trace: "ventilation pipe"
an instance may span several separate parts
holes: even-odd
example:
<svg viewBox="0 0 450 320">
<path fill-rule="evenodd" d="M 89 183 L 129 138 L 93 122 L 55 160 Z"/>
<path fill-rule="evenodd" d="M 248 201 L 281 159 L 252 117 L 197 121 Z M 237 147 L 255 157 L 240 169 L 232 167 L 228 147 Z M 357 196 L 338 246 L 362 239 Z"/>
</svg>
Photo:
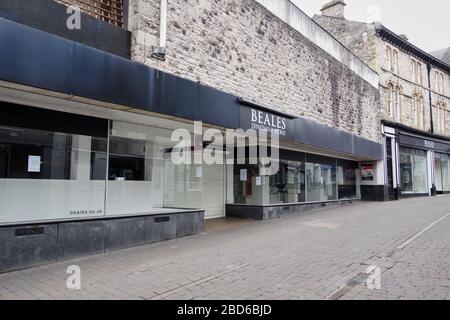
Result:
<svg viewBox="0 0 450 320">
<path fill-rule="evenodd" d="M 152 50 L 152 57 L 161 60 L 165 60 L 166 51 L 167 33 L 167 0 L 161 0 L 160 11 L 160 26 L 159 43 L 159 47 L 153 47 Z"/>
</svg>

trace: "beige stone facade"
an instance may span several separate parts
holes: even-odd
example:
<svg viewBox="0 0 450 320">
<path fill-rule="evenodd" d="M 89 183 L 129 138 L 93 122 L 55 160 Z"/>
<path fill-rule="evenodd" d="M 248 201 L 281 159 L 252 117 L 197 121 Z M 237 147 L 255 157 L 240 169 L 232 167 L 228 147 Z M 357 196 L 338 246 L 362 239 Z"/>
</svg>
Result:
<svg viewBox="0 0 450 320">
<path fill-rule="evenodd" d="M 370 66 L 379 73 L 382 118 L 424 131 L 431 132 L 430 106 L 427 62 L 413 54 L 379 36 L 376 29 L 381 25 L 374 23 L 370 24 L 346 20 L 344 18 L 320 15 L 314 17 L 314 20 L 331 33 Z M 431 89 L 434 131 L 436 135 L 450 136 L 450 72 L 432 66 L 431 73 Z"/>
<path fill-rule="evenodd" d="M 306 118 L 377 142 L 381 142 L 379 102 L 378 89 L 335 58 L 271 12 L 258 1 L 252 0 L 174 0 L 168 2 L 167 19 L 167 43 L 165 61 L 161 61 L 152 57 L 152 48 L 159 46 L 160 19 L 160 0 L 130 0 L 128 29 L 132 32 L 132 59 L 152 67 L 239 96 L 264 106 L 296 116 Z M 358 68 L 376 77 L 375 73 L 354 56 Z M 330 47 L 342 46 L 327 33 L 324 41 L 335 41 L 328 43 Z M 309 18 L 303 22 L 318 26 Z M 342 47 L 348 55 L 352 55 L 348 50 Z M 287 6 L 292 4 L 286 0 Z"/>
</svg>

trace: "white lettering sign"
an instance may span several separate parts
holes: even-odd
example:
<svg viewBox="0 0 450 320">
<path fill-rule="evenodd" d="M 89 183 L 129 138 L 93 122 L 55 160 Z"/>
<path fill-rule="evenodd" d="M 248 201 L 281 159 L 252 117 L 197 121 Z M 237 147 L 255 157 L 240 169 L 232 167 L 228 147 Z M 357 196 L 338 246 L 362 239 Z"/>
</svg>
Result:
<svg viewBox="0 0 450 320">
<path fill-rule="evenodd" d="M 269 132 L 278 133 L 276 134 L 286 136 L 287 123 L 286 118 L 265 112 L 252 109 L 251 112 L 251 128 L 258 130 L 266 130 Z"/>
</svg>

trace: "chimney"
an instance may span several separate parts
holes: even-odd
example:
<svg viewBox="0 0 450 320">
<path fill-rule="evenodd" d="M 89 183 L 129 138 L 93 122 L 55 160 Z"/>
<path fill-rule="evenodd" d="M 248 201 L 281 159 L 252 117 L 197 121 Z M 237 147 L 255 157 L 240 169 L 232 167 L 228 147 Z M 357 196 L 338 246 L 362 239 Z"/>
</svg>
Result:
<svg viewBox="0 0 450 320">
<path fill-rule="evenodd" d="M 407 35 L 405 34 L 400 34 L 399 37 L 406 41 L 409 41 L 409 39 Z"/>
<path fill-rule="evenodd" d="M 345 9 L 346 3 L 342 0 L 334 0 L 327 3 L 322 7 L 321 11 L 323 16 L 326 16 L 338 18 L 344 18 Z"/>
</svg>

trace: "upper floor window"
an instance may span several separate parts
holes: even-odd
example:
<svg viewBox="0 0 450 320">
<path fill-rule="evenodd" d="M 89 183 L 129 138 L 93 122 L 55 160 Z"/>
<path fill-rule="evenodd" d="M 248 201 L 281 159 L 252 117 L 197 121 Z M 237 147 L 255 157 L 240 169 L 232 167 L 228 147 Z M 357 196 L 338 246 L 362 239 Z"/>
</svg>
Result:
<svg viewBox="0 0 450 320">
<path fill-rule="evenodd" d="M 393 97 L 394 93 L 394 89 L 393 86 L 389 85 L 388 92 L 387 106 L 387 110 L 389 117 L 393 117 L 393 102 L 394 98 Z"/>
<path fill-rule="evenodd" d="M 392 69 L 391 69 L 394 73 L 398 74 L 399 69 L 398 58 L 398 51 L 394 50 L 391 52 L 393 53 L 392 60 Z"/>
<path fill-rule="evenodd" d="M 413 97 L 413 106 L 414 122 L 416 127 L 420 129 L 425 129 L 425 114 L 424 101 L 423 97 L 418 95 L 419 94 L 415 94 Z"/>
<path fill-rule="evenodd" d="M 434 85 L 433 87 L 436 92 L 444 94 L 444 75 L 443 73 L 438 71 L 434 71 L 434 76 L 433 78 Z"/>
<path fill-rule="evenodd" d="M 411 64 L 412 80 L 417 83 L 423 85 L 422 70 L 422 64 L 419 62 L 413 59 L 411 59 Z"/>
<path fill-rule="evenodd" d="M 385 56 L 386 60 L 386 68 L 390 71 L 394 73 L 398 73 L 399 68 L 398 59 L 398 51 L 394 49 L 393 50 L 390 46 L 386 46 Z"/>
<path fill-rule="evenodd" d="M 392 49 L 388 46 L 386 46 L 385 55 L 386 66 L 388 70 L 391 70 L 392 62 Z"/>
<path fill-rule="evenodd" d="M 394 87 L 393 85 L 389 85 L 388 91 L 387 106 L 387 110 L 389 117 L 394 119 L 395 121 L 400 122 L 402 117 L 401 118 L 402 109 L 401 96 L 401 92 L 399 87 Z"/>
<path fill-rule="evenodd" d="M 83 13 L 90 15 L 100 20 L 110 23 L 119 27 L 122 27 L 124 23 L 124 0 L 54 0 L 57 2 L 69 6 L 73 5 L 78 6 Z"/>
<path fill-rule="evenodd" d="M 442 134 L 446 134 L 446 106 L 443 104 L 438 104 L 437 107 L 437 126 L 438 132 Z"/>
<path fill-rule="evenodd" d="M 395 99 L 394 116 L 395 121 L 401 122 L 401 94 L 399 89 L 397 87 L 394 94 Z"/>
</svg>

